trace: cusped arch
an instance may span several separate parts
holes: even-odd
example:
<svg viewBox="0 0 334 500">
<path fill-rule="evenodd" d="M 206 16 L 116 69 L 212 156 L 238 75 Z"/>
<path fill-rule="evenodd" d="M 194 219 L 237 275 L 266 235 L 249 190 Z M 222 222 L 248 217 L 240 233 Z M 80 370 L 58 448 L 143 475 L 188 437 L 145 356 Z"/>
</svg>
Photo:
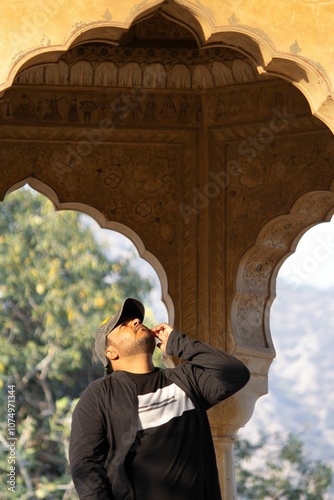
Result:
<svg viewBox="0 0 334 500">
<path fill-rule="evenodd" d="M 309 103 L 312 114 L 318 118 L 326 124 L 333 133 L 334 131 L 334 104 L 333 93 L 323 68 L 319 68 L 318 64 L 298 55 L 279 52 L 272 42 L 266 35 L 259 33 L 255 33 L 250 27 L 246 27 L 241 25 L 237 25 L 232 28 L 230 26 L 219 29 L 216 26 L 214 32 L 206 41 L 206 46 L 220 45 L 231 48 L 246 55 L 256 64 L 259 74 L 267 74 L 268 76 L 281 78 L 291 83 L 299 89 L 305 97 Z"/>
<path fill-rule="evenodd" d="M 197 43 L 199 48 L 222 46 L 230 48 L 249 57 L 256 65 L 259 73 L 266 73 L 270 76 L 276 76 L 288 81 L 296 86 L 303 94 L 309 102 L 312 113 L 323 122 L 334 132 L 334 106 L 333 93 L 325 75 L 325 71 L 307 58 L 297 55 L 279 52 L 266 33 L 259 32 L 250 27 L 237 24 L 236 25 L 216 26 L 212 12 L 200 4 L 187 3 L 176 0 L 168 0 L 159 2 L 149 8 L 142 2 L 133 7 L 124 22 L 114 21 L 111 15 L 102 20 L 76 24 L 69 32 L 63 34 L 64 43 L 52 45 L 51 42 L 34 48 L 23 49 L 14 59 L 8 73 L 8 78 L 0 90 L 4 90 L 10 86 L 18 72 L 42 63 L 48 63 L 57 61 L 61 55 L 71 47 L 89 41 L 103 41 L 116 45 L 131 26 L 148 18 L 157 12 L 190 31 Z"/>
<path fill-rule="evenodd" d="M 4 198 L 10 193 L 17 190 L 27 184 L 33 189 L 47 197 L 53 204 L 55 211 L 66 210 L 73 210 L 81 212 L 89 216 L 96 221 L 101 228 L 116 231 L 126 237 L 133 243 L 137 250 L 140 257 L 149 263 L 155 271 L 159 279 L 161 286 L 161 299 L 166 308 L 168 316 L 168 323 L 174 324 L 175 312 L 174 305 L 168 290 L 168 279 L 165 270 L 157 257 L 146 248 L 142 240 L 137 233 L 127 226 L 121 223 L 111 220 L 107 220 L 103 214 L 93 207 L 77 202 L 60 202 L 56 192 L 49 186 L 33 177 L 28 177 L 23 180 L 13 185 L 5 194 Z"/>
<path fill-rule="evenodd" d="M 132 15 L 128 17 L 127 23 L 123 29 L 127 30 L 134 24 L 143 21 L 159 10 L 165 17 L 179 24 L 189 30 L 197 41 L 199 48 L 218 46 L 227 47 L 247 56 L 256 64 L 258 73 L 281 78 L 295 85 L 302 93 L 309 103 L 312 114 L 322 121 L 334 132 L 334 104 L 333 93 L 323 70 L 302 56 L 279 52 L 270 39 L 266 34 L 255 32 L 251 27 L 240 25 L 222 27 L 215 25 L 214 20 L 205 10 L 192 4 L 180 3 L 176 0 L 159 3 L 147 10 L 142 4 L 138 4 L 137 9 L 132 9 Z M 84 31 L 86 40 L 91 40 L 97 28 L 90 27 L 87 31 L 81 29 L 79 37 L 75 40 L 75 33 L 71 33 L 71 39 L 67 43 L 68 47 L 82 39 Z M 122 30 L 117 29 L 120 36 Z M 116 32 L 113 41 L 117 38 Z"/>
<path fill-rule="evenodd" d="M 270 332 L 269 319 L 270 307 L 275 298 L 276 278 L 282 264 L 295 250 L 299 240 L 308 229 L 321 222 L 329 221 L 334 211 L 334 181 L 329 191 L 321 190 L 305 193 L 297 199 L 288 214 L 281 215 L 267 222 L 259 232 L 254 245 L 246 251 L 239 263 L 236 281 L 236 291 L 232 301 L 231 314 L 231 326 L 235 343 L 238 351 L 253 351 L 262 352 L 264 357 L 274 359 L 275 351 Z"/>
</svg>

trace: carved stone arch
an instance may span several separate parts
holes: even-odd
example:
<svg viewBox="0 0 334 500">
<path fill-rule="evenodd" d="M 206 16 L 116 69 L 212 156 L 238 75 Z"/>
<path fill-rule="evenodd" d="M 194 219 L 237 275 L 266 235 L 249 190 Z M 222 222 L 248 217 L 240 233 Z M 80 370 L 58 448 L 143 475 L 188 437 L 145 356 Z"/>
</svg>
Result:
<svg viewBox="0 0 334 500">
<path fill-rule="evenodd" d="M 209 88 L 214 87 L 214 83 L 212 74 L 209 68 L 203 64 L 199 64 L 195 66 L 192 77 L 192 83 L 194 88 L 198 88 L 200 89 L 205 88 Z"/>
<path fill-rule="evenodd" d="M 213 72 L 215 82 L 217 86 L 230 85 L 231 85 L 235 82 L 232 70 L 224 63 L 219 61 L 214 61 L 212 64 L 212 74 Z"/>
<path fill-rule="evenodd" d="M 66 65 L 64 61 L 60 61 L 56 64 L 57 63 L 46 65 L 44 68 L 44 78 L 42 83 L 48 84 L 53 85 L 51 84 L 60 85 L 66 85 L 69 80 L 69 69 L 68 65 Z M 29 69 L 22 74 L 29 73 Z"/>
<path fill-rule="evenodd" d="M 256 64 L 258 73 L 270 76 L 276 76 L 288 81 L 297 87 L 306 98 L 309 103 L 312 113 L 330 128 L 334 133 L 334 103 L 332 93 L 324 71 L 317 64 L 302 57 L 293 54 L 277 53 L 275 46 L 265 34 L 261 33 L 256 33 L 248 27 L 237 25 L 232 30 L 229 28 L 224 28 L 220 30 L 216 28 L 214 33 L 206 40 L 206 46 L 217 45 L 222 44 L 248 56 Z"/>
<path fill-rule="evenodd" d="M 313 114 L 334 131 L 334 101 L 324 71 L 311 61 L 298 55 L 279 53 L 270 38 L 264 33 L 239 24 L 225 27 L 217 26 L 209 9 L 203 9 L 200 4 L 195 5 L 191 2 L 181 2 L 177 0 L 159 2 L 148 10 L 145 4 L 140 3 L 133 9 L 124 24 L 114 24 L 111 15 L 103 21 L 93 21 L 82 24 L 78 23 L 64 36 L 64 44 L 55 46 L 47 45 L 21 52 L 14 60 L 8 74 L 8 79 L 1 90 L 5 89 L 10 85 L 18 72 L 46 60 L 49 62 L 58 60 L 60 55 L 71 47 L 90 41 L 106 41 L 110 44 L 118 45 L 121 38 L 129 28 L 154 15 L 158 12 L 164 17 L 171 20 L 190 32 L 196 41 L 198 47 L 205 48 L 218 46 L 232 49 L 249 57 L 256 65 L 260 74 L 264 73 L 270 76 L 276 76 L 292 83 L 301 91 L 308 101 Z"/>
<path fill-rule="evenodd" d="M 78 202 L 61 202 L 56 192 L 50 186 L 31 176 L 23 180 L 14 184 L 8 189 L 3 198 L 2 203 L 4 203 L 7 195 L 19 189 L 27 184 L 36 191 L 40 193 L 49 199 L 53 205 L 55 211 L 68 210 L 80 211 L 95 220 L 102 229 L 109 229 L 117 232 L 129 239 L 136 248 L 140 257 L 150 264 L 158 276 L 161 287 L 161 299 L 166 308 L 168 316 L 168 321 L 173 325 L 175 314 L 175 310 L 173 300 L 169 294 L 168 285 L 168 278 L 165 269 L 157 257 L 146 248 L 144 242 L 137 233 L 128 226 L 119 222 L 111 220 L 107 220 L 105 216 L 98 210 L 91 206 Z"/>
<path fill-rule="evenodd" d="M 120 68 L 118 82 L 120 86 L 126 86 L 129 82 L 134 87 L 142 85 L 143 81 L 142 73 L 142 69 L 138 63 L 134 61 L 125 64 Z"/>
<path fill-rule="evenodd" d="M 101 62 L 97 64 L 95 71 L 95 76 L 94 81 L 95 85 L 104 86 L 117 86 L 117 69 L 116 65 L 112 62 L 107 61 L 105 62 Z"/>
<path fill-rule="evenodd" d="M 154 16 L 158 13 L 166 19 L 169 20 L 178 25 L 186 31 L 189 32 L 196 42 L 197 47 L 204 46 L 208 33 L 211 33 L 213 29 L 213 24 L 209 16 L 199 8 L 190 3 L 189 7 L 186 3 L 175 0 L 165 0 L 159 2 L 148 10 L 144 4 L 138 4 L 137 8 L 132 11 L 132 15 L 128 17 L 127 30 L 130 26 L 134 26 Z"/>
<path fill-rule="evenodd" d="M 211 116 L 205 117 L 212 130 L 217 129 L 226 119 L 226 111 L 236 123 L 240 116 L 242 105 L 236 101 L 232 84 L 230 80 L 232 76 L 235 83 L 244 83 L 253 76 L 255 81 L 261 71 L 269 75 L 282 73 L 281 78 L 288 79 L 296 83 L 301 82 L 308 74 L 305 68 L 312 69 L 309 63 L 302 64 L 297 57 L 285 58 L 276 56 L 274 46 L 263 33 L 254 33 L 246 27 L 238 25 L 222 29 L 214 26 L 210 17 L 198 7 L 187 6 L 187 2 L 180 4 L 176 1 L 158 2 L 154 7 L 147 9 L 141 4 L 131 12 L 124 27 L 115 26 L 112 19 L 108 20 L 103 24 L 91 22 L 84 26 L 76 26 L 70 34 L 65 38 L 66 42 L 63 47 L 43 47 L 35 57 L 31 52 L 29 62 L 27 55 L 22 56 L 21 62 L 26 58 L 27 62 L 22 76 L 32 69 L 32 82 L 27 82 L 35 84 L 35 69 L 40 76 L 40 68 L 37 63 L 46 61 L 46 71 L 68 46 L 76 47 L 88 41 L 107 41 L 110 46 L 114 47 L 122 41 L 127 40 L 130 45 L 140 36 L 140 23 L 159 15 L 168 20 L 172 20 L 184 30 L 184 42 L 189 43 L 191 47 L 212 50 L 216 48 L 224 47 L 232 50 L 238 57 L 230 66 L 204 65 L 199 64 L 195 65 L 195 85 L 200 88 L 213 87 L 215 82 L 221 85 L 225 83 L 228 89 L 224 95 L 220 96 L 216 93 L 208 93 L 205 104 L 207 116 L 209 111 L 213 113 L 216 103 L 219 104 L 216 116 L 210 123 Z M 176 98 L 173 93 L 172 98 L 168 101 L 164 108 L 161 102 L 160 119 L 169 119 L 169 124 L 187 127 L 189 123 L 195 128 L 200 124 L 202 109 L 193 95 L 178 95 L 178 112 L 174 111 L 173 105 Z M 165 81 L 180 84 L 181 91 L 187 86 L 188 69 L 180 62 L 174 66 L 177 70 L 171 79 L 166 78 L 165 69 L 161 62 L 154 62 L 152 66 L 154 79 L 153 84 L 144 77 L 144 81 L 154 87 L 164 87 Z M 100 67 L 87 61 L 74 61 L 70 69 L 69 77 L 70 83 L 73 76 L 73 70 L 80 65 L 84 68 L 78 72 L 78 76 L 73 83 L 80 86 L 95 84 L 93 72 L 93 67 Z M 143 110 L 140 117 L 144 121 L 150 119 L 152 124 L 156 118 L 155 108 L 158 94 L 152 93 L 146 101 L 147 107 L 145 116 Z M 17 108 L 13 112 L 14 118 L 25 119 L 27 112 L 32 116 L 35 111 L 26 98 L 26 102 L 17 104 Z M 89 135 L 89 138 L 93 137 L 93 145 L 88 143 L 88 146 L 80 145 L 79 156 L 83 152 L 81 156 L 85 156 L 87 151 L 99 145 L 99 138 L 105 131 L 105 136 L 109 138 L 112 131 L 99 130 L 97 134 Z M 55 102 L 51 97 L 48 101 L 52 109 L 43 114 L 44 124 L 47 120 L 56 122 L 59 116 L 55 114 Z M 129 69 L 129 74 L 135 74 L 136 84 L 142 75 L 136 63 L 132 58 L 128 68 L 122 65 L 121 70 Z M 62 139 L 71 140 L 80 138 L 80 130 L 72 129 L 65 131 Z M 130 115 L 129 110 L 135 114 L 138 110 L 133 105 L 121 102 L 118 107 L 127 107 L 125 115 Z M 254 75 L 253 70 L 248 61 L 254 61 L 259 67 L 259 73 Z M 250 296 L 247 305 L 254 308 L 258 307 L 257 303 L 252 303 L 254 297 Z M 87 123 L 97 126 L 100 122 L 97 118 L 95 122 L 89 122 L 89 114 L 87 110 Z M 65 111 L 70 112 L 67 108 L 59 115 L 64 124 Z M 219 70 L 219 77 L 211 74 L 216 66 Z M 58 100 L 65 106 L 65 97 L 61 94 Z M 206 72 L 197 75 L 197 68 L 205 68 Z M 146 76 L 153 77 L 149 73 L 150 64 L 146 68 Z M 112 82 L 120 82 L 113 73 Z M 238 131 L 234 134 L 249 134 L 249 132 Z M 78 124 L 77 118 L 67 122 Z M 313 78 L 313 83 L 317 72 L 313 69 Z M 85 98 L 85 102 L 91 100 L 88 94 Z M 269 125 L 272 126 L 272 118 L 269 116 Z M 244 55 L 247 61 L 241 59 L 240 55 Z M 56 168 L 58 157 L 52 167 Z M 322 87 L 317 79 L 317 88 Z M 29 131 L 24 130 L 23 134 L 29 135 Z M 235 332 L 240 332 L 240 324 Z M 205 51 L 196 51 L 202 55 Z M 195 188 L 191 185 L 189 192 Z M 52 76 L 51 81 L 57 79 Z M 4 126 L 4 133 L 8 132 Z M 91 132 L 85 130 L 86 135 Z M 119 104 L 115 99 L 114 104 Z M 210 30 L 216 32 L 210 34 Z M 132 85 L 134 77 L 131 77 Z M 230 104 L 226 107 L 226 101 Z M 279 106 L 275 106 L 280 112 Z M 116 71 L 115 66 L 111 68 Z M 39 76 L 37 83 L 40 83 Z M 89 71 L 84 70 L 89 67 Z M 247 101 L 252 104 L 252 100 Z M 9 135 L 10 140 L 13 136 Z"/>
<path fill-rule="evenodd" d="M 176 87 L 183 89 L 191 88 L 191 76 L 190 69 L 184 64 L 179 63 L 174 65 L 171 69 L 168 75 L 167 82 L 167 86 Z"/>
<path fill-rule="evenodd" d="M 77 85 L 81 86 L 86 85 L 93 85 L 93 69 L 91 64 L 87 61 L 77 61 L 70 69 L 69 83 L 73 85 Z"/>
<path fill-rule="evenodd" d="M 144 88 L 165 88 L 167 76 L 167 72 L 164 66 L 161 62 L 157 62 L 149 65 L 144 69 L 143 76 L 143 84 Z"/>
<path fill-rule="evenodd" d="M 254 246 L 248 249 L 240 261 L 236 281 L 236 292 L 232 302 L 231 324 L 238 351 L 255 349 L 268 357 L 269 361 L 274 357 L 275 353 L 270 331 L 269 321 L 270 307 L 275 298 L 275 283 L 279 269 L 288 256 L 295 251 L 298 242 L 305 232 L 316 224 L 329 220 L 334 211 L 334 192 L 332 183 L 331 190 L 312 191 L 304 194 L 295 201 L 289 213 L 276 217 L 265 224 L 258 234 Z"/>
</svg>

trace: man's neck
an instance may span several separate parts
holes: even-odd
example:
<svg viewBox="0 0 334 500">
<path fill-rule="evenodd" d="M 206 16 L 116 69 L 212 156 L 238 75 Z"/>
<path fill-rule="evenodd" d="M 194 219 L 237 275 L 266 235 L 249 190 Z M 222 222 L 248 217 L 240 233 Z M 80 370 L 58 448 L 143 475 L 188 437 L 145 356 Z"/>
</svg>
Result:
<svg viewBox="0 0 334 500">
<path fill-rule="evenodd" d="M 152 360 L 152 356 L 147 357 L 146 355 L 137 354 L 139 355 L 129 356 L 112 362 L 113 371 L 119 371 L 117 370 L 127 371 L 131 373 L 142 374 L 152 372 L 154 369 L 154 365 Z"/>
</svg>

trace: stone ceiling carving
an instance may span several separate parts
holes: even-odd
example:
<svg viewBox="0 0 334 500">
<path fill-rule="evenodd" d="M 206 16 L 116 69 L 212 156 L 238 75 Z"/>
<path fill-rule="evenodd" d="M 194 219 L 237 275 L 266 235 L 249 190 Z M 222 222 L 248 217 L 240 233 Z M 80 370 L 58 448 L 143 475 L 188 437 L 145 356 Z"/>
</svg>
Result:
<svg viewBox="0 0 334 500">
<path fill-rule="evenodd" d="M 146 48 L 138 47 L 132 48 L 116 47 L 105 44 L 86 44 L 72 49 L 62 55 L 58 63 L 39 65 L 19 73 L 13 82 L 17 84 L 50 85 L 93 86 L 131 88 L 136 87 L 170 89 L 207 89 L 241 83 L 268 80 L 268 76 L 258 74 L 254 65 L 248 58 L 231 50 L 220 48 L 215 48 L 202 50 L 194 49 Z"/>
<path fill-rule="evenodd" d="M 148 47 L 150 46 L 157 47 L 161 46 L 191 48 L 197 48 L 198 45 L 195 38 L 196 34 L 192 32 L 189 26 L 187 28 L 179 24 L 164 16 L 161 10 L 156 12 L 156 13 L 141 21 L 133 24 L 130 28 L 121 38 L 120 44 L 127 47 L 142 46 Z"/>
<path fill-rule="evenodd" d="M 212 124 L 219 124 L 226 120 L 247 120 L 250 111 L 258 113 L 273 105 L 275 95 L 283 93 L 270 85 L 276 81 L 265 74 L 259 74 L 253 62 L 243 54 L 225 47 L 198 48 L 195 37 L 191 30 L 157 13 L 135 24 L 120 38 L 119 46 L 102 42 L 92 42 L 80 44 L 63 53 L 56 63 L 38 64 L 22 71 L 16 76 L 13 87 L 6 91 L 0 105 L 0 122 L 8 124 L 39 124 L 97 125 L 107 119 L 118 126 L 142 123 L 149 125 L 161 124 L 171 126 L 180 125 L 197 127 L 206 119 Z M 216 110 L 215 116 L 209 116 L 207 109 Z M 265 90 L 262 85 L 270 84 Z"/>
</svg>

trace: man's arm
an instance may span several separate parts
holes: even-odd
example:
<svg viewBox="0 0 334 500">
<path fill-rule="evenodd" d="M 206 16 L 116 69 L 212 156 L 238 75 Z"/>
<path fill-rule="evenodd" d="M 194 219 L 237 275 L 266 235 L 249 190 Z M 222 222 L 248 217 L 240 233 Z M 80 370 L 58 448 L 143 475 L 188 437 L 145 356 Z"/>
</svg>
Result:
<svg viewBox="0 0 334 500">
<path fill-rule="evenodd" d="M 96 384 L 91 384 L 84 392 L 73 412 L 69 454 L 70 468 L 73 481 L 80 500 L 109 500 L 113 498 L 110 490 L 110 486 L 104 465 L 108 453 L 109 447 L 101 402 L 101 398 L 98 398 Z"/>
<path fill-rule="evenodd" d="M 153 334 L 158 338 L 158 346 L 164 352 L 170 355 L 175 356 L 188 363 L 179 366 L 178 368 L 195 381 L 201 395 L 205 400 L 207 408 L 208 408 L 229 397 L 241 389 L 248 381 L 250 377 L 250 373 L 247 367 L 239 360 L 233 356 L 221 350 L 215 349 L 209 345 L 193 339 L 176 330 L 173 330 L 171 326 L 164 323 L 152 329 Z"/>
</svg>

